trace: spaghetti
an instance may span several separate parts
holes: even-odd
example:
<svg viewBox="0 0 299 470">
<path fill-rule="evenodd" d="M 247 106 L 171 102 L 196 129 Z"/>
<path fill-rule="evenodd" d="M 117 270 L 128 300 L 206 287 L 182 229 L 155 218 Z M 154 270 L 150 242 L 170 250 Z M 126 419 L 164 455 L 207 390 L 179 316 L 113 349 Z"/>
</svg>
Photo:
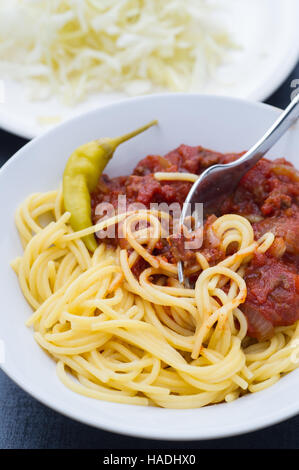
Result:
<svg viewBox="0 0 299 470">
<path fill-rule="evenodd" d="M 252 226 L 245 218 L 235 214 L 227 214 L 215 220 L 211 227 L 227 256 L 212 267 L 201 251 L 197 253 L 193 270 L 198 276 L 194 288 L 185 289 L 178 283 L 176 265 L 152 253 L 163 234 L 163 212 L 148 210 L 134 211 L 117 215 L 80 232 L 73 232 L 69 223 L 70 214 L 64 211 L 61 190 L 42 194 L 33 194 L 17 209 L 16 222 L 25 253 L 12 263 L 24 295 L 34 312 L 27 322 L 27 326 L 33 326 L 35 339 L 57 362 L 57 373 L 62 382 L 73 391 L 89 397 L 114 402 L 141 405 L 154 405 L 169 408 L 194 408 L 224 401 L 229 402 L 248 392 L 257 392 L 277 382 L 281 376 L 297 367 L 293 352 L 299 342 L 299 322 L 290 326 L 276 327 L 274 336 L 268 340 L 258 342 L 247 337 L 247 320 L 239 307 L 245 300 L 247 292 L 244 276 L 245 268 L 254 253 L 264 253 L 273 245 L 274 235 L 268 232 L 255 242 Z M 102 242 L 91 255 L 81 238 L 121 222 L 127 248 L 111 247 Z M 145 260 L 148 266 L 137 278 L 132 269 L 139 259 Z M 233 244 L 238 247 L 232 255 L 227 248 Z"/>
</svg>

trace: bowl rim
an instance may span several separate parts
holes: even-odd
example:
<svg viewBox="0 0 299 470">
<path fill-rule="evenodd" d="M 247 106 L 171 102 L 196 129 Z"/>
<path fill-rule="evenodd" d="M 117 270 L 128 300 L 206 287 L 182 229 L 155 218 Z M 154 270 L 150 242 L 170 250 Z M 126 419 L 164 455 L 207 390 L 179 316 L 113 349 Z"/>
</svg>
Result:
<svg viewBox="0 0 299 470">
<path fill-rule="evenodd" d="M 197 433 L 193 430 L 167 434 L 157 431 L 144 429 L 142 433 L 137 436 L 136 432 L 133 427 L 128 427 L 128 424 L 111 422 L 109 418 L 99 423 L 95 417 L 89 415 L 85 417 L 71 410 L 64 410 L 61 404 L 43 397 L 41 393 L 20 377 L 14 370 L 7 368 L 5 364 L 0 364 L 1 370 L 16 384 L 39 402 L 66 417 L 90 426 L 107 431 L 137 438 L 160 440 L 183 441 L 189 441 L 213 439 L 217 439 L 229 437 L 256 431 L 283 421 L 295 415 L 299 412 L 299 402 L 287 406 L 273 414 L 256 418 L 253 422 L 248 423 L 244 422 L 239 423 L 238 426 L 231 426 L 229 430 L 225 431 L 223 426 L 217 429 L 207 430 L 204 437 L 201 432 Z M 271 108 L 278 116 L 281 111 L 281 109 L 268 104 L 256 102 L 240 98 L 214 95 L 204 95 L 197 93 L 190 94 L 184 93 L 158 93 L 147 96 L 142 96 L 130 98 L 88 111 L 78 116 L 63 122 L 37 137 L 27 143 L 16 152 L 0 169 L 0 179 L 4 176 L 8 168 L 17 160 L 22 157 L 23 152 L 27 152 L 34 146 L 45 138 L 55 134 L 58 128 L 62 131 L 64 127 L 72 126 L 72 124 L 103 111 L 107 108 L 117 108 L 120 106 L 125 106 L 129 103 L 136 102 L 149 101 L 153 99 L 172 99 L 183 100 L 186 96 L 190 99 L 199 99 L 207 101 L 212 100 L 217 100 L 221 102 L 233 102 L 260 109 Z M 185 410 L 176 410 L 182 413 Z"/>
</svg>

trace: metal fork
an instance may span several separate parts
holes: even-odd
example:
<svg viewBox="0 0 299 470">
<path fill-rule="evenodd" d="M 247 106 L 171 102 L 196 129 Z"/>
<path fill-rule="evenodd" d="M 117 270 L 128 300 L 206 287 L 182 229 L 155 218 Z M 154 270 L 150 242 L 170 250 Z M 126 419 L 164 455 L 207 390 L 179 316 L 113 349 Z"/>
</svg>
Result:
<svg viewBox="0 0 299 470">
<path fill-rule="evenodd" d="M 203 203 L 203 217 L 217 212 L 217 208 L 221 206 L 223 199 L 232 193 L 236 188 L 241 179 L 272 147 L 297 120 L 299 117 L 299 93 L 278 119 L 265 134 L 250 150 L 237 160 L 228 164 L 218 164 L 211 167 L 204 171 L 193 185 L 184 203 L 180 219 L 180 226 L 184 224 L 188 212 L 194 213 L 193 207 L 197 203 Z M 184 272 L 183 261 L 178 261 L 178 278 L 180 283 L 184 284 Z"/>
</svg>

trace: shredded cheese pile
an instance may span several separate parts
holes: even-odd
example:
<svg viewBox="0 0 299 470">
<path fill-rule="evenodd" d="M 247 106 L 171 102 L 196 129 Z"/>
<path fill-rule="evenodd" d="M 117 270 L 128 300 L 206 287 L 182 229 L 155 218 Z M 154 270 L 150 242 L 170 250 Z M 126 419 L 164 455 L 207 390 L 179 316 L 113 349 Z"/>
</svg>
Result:
<svg viewBox="0 0 299 470">
<path fill-rule="evenodd" d="M 200 91 L 216 68 L 222 63 L 227 53 L 234 45 L 230 34 L 215 16 L 221 2 L 204 0 L 0 0 L 0 76 L 24 82 L 31 99 L 42 100 L 54 95 L 59 96 L 65 103 L 72 104 L 84 99 L 90 93 L 119 91 L 131 95 L 143 94 L 166 89 L 170 91 Z"/>
</svg>

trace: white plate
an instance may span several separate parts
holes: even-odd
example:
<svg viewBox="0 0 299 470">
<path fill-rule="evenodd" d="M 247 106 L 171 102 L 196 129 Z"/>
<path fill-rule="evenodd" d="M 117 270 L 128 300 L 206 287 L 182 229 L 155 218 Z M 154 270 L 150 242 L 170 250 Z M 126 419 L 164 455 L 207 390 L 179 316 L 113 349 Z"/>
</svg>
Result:
<svg viewBox="0 0 299 470">
<path fill-rule="evenodd" d="M 75 147 L 98 137 L 119 135 L 155 118 L 159 118 L 159 126 L 151 129 L 120 147 L 106 170 L 111 175 L 121 175 L 130 172 L 136 163 L 147 154 L 165 153 L 182 143 L 193 145 L 198 144 L 223 152 L 237 152 L 247 149 L 259 139 L 280 113 L 278 109 L 262 104 L 222 97 L 191 95 L 164 94 L 128 100 L 93 111 L 65 123 L 32 141 L 20 150 L 0 171 L 0 217 L 2 229 L 0 233 L 0 299 L 1 303 L 0 324 L 0 339 L 5 343 L 5 361 L 2 369 L 19 385 L 37 399 L 61 413 L 88 424 L 108 430 L 141 437 L 168 439 L 201 439 L 221 437 L 254 430 L 281 421 L 299 412 L 299 370 L 290 373 L 269 389 L 243 397 L 231 403 L 218 404 L 195 410 L 176 410 L 115 404 L 87 398 L 70 391 L 57 378 L 54 362 L 34 341 L 32 331 L 23 325 L 31 311 L 21 293 L 16 276 L 8 263 L 22 252 L 14 222 L 14 214 L 17 206 L 31 193 L 57 188 L 61 181 L 63 169 L 68 157 Z M 298 166 L 299 125 L 292 128 L 270 152 L 269 157 L 286 157 Z"/>
<path fill-rule="evenodd" d="M 228 22 L 237 43 L 241 46 L 240 50 L 231 54 L 230 63 L 220 68 L 214 78 L 209 81 L 203 93 L 231 96 L 261 101 L 267 98 L 283 82 L 295 65 L 299 54 L 299 30 L 298 26 L 299 8 L 299 0 L 225 0 L 225 6 L 230 14 L 223 19 Z M 125 98 L 123 94 L 98 94 L 91 97 L 82 103 L 74 107 L 68 108 L 64 106 L 56 99 L 42 102 L 30 102 L 26 99 L 24 90 L 22 86 L 10 81 L 5 81 L 5 102 L 0 105 L 0 127 L 30 139 L 40 134 L 48 128 L 39 124 L 40 118 L 49 117 L 57 117 L 62 121 L 86 111 Z"/>
</svg>

